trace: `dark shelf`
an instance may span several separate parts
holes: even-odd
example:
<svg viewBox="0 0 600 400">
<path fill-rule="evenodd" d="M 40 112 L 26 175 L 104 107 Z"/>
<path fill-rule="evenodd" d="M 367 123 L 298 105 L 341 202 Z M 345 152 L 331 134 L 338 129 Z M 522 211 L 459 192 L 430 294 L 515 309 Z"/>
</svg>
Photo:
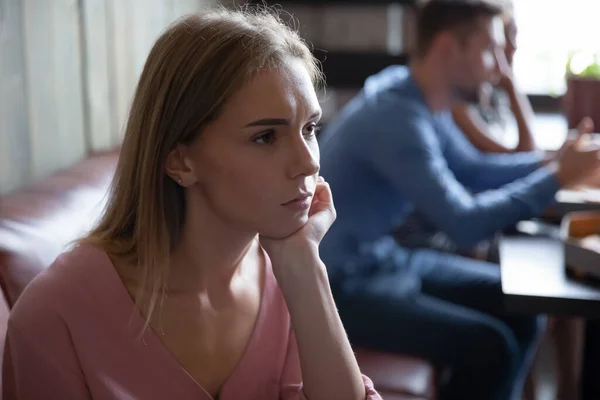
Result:
<svg viewBox="0 0 600 400">
<path fill-rule="evenodd" d="M 366 78 L 374 74 L 391 65 L 403 65 L 407 63 L 408 58 L 405 54 L 396 56 L 387 54 L 377 53 L 367 53 L 331 52 L 315 49 L 314 53 L 317 59 L 321 61 L 326 78 L 327 86 L 334 88 L 361 88 Z"/>
<path fill-rule="evenodd" d="M 409 6 L 413 6 L 416 4 L 416 0 L 348 0 L 278 0 L 271 1 L 255 0 L 251 0 L 250 3 L 259 4 L 277 5 L 278 4 L 283 6 L 288 5 L 308 5 L 315 6 L 338 5 L 375 5 L 398 4 Z"/>
<path fill-rule="evenodd" d="M 540 112 L 558 112 L 562 111 L 562 98 L 548 95 L 533 94 L 529 94 L 528 97 L 531 104 L 535 111 Z"/>
<path fill-rule="evenodd" d="M 313 52 L 318 60 L 322 62 L 323 70 L 326 76 L 328 86 L 335 88 L 361 88 L 366 78 L 380 71 L 388 66 L 398 64 L 402 65 L 407 63 L 408 58 L 405 54 L 395 55 L 373 52 L 349 52 L 327 51 L 316 49 Z M 397 4 L 409 7 L 416 5 L 417 0 L 249 0 L 249 3 L 273 6 L 279 5 L 285 8 L 286 5 L 324 6 L 330 5 L 347 6 L 383 5 Z"/>
</svg>

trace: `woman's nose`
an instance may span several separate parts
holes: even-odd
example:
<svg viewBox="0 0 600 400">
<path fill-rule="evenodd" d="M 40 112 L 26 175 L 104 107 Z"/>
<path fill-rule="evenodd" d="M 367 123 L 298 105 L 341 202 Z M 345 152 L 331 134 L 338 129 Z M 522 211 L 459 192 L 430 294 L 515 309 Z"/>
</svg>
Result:
<svg viewBox="0 0 600 400">
<path fill-rule="evenodd" d="M 302 136 L 299 138 L 292 141 L 289 158 L 289 172 L 291 177 L 315 175 L 320 170 L 319 157 L 319 152 L 318 145 L 315 138 L 314 143 L 310 142 Z"/>
</svg>

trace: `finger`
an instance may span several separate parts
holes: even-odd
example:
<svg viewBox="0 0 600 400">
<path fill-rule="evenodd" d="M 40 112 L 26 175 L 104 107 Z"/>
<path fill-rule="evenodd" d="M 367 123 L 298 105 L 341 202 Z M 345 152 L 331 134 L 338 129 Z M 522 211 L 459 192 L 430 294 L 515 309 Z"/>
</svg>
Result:
<svg viewBox="0 0 600 400">
<path fill-rule="evenodd" d="M 326 203 L 332 202 L 332 196 L 330 187 L 328 183 L 323 180 L 322 182 L 318 183 L 315 192 L 315 197 L 317 197 L 319 201 L 324 202 L 328 202 Z"/>
<path fill-rule="evenodd" d="M 317 206 L 317 204 L 321 202 L 320 198 L 324 189 L 324 187 L 323 183 L 319 182 L 318 182 L 314 192 L 313 194 L 310 211 L 312 212 L 313 208 Z"/>
<path fill-rule="evenodd" d="M 580 137 L 592 132 L 594 128 L 594 124 L 592 119 L 588 117 L 584 117 L 578 124 L 575 129 L 570 129 L 568 133 L 566 142 L 571 141 L 575 141 Z"/>
<path fill-rule="evenodd" d="M 584 117 L 579 123 L 577 127 L 577 132 L 581 134 L 583 134 L 592 133 L 594 129 L 594 124 L 593 120 L 589 117 Z"/>
<path fill-rule="evenodd" d="M 581 148 L 580 145 L 582 145 L 585 140 L 587 140 L 590 133 L 591 132 L 584 131 L 580 131 L 578 128 L 578 134 L 574 139 L 574 146 L 577 148 Z"/>
<path fill-rule="evenodd" d="M 570 130 L 565 140 L 565 143 L 570 143 L 575 141 L 580 135 L 577 130 Z"/>
<path fill-rule="evenodd" d="M 332 197 L 330 188 L 328 184 L 325 182 L 317 185 L 309 213 L 309 215 L 313 215 L 320 212 L 330 209 L 332 206 Z"/>
</svg>

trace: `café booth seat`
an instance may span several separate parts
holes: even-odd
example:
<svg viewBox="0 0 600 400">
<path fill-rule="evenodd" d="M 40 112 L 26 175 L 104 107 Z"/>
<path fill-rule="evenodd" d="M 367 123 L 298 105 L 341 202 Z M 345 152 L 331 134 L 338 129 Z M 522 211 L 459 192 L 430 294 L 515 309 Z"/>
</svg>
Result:
<svg viewBox="0 0 600 400">
<path fill-rule="evenodd" d="M 3 352 L 8 314 L 27 284 L 62 252 L 68 244 L 88 230 L 97 219 L 106 200 L 108 187 L 118 158 L 118 150 L 91 155 L 74 166 L 0 198 L 0 285 L 3 295 L 0 299 L 0 358 Z M 434 368 L 427 362 L 405 356 L 372 351 L 365 349 L 355 349 L 362 371 L 373 380 L 378 390 L 386 400 L 434 400 L 436 389 Z"/>
</svg>

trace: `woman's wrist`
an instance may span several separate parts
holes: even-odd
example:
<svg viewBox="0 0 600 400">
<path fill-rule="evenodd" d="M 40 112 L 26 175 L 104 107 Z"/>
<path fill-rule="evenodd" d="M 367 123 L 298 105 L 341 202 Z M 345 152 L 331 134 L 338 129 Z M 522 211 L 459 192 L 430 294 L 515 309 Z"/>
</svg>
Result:
<svg viewBox="0 0 600 400">
<path fill-rule="evenodd" d="M 516 85 L 514 83 L 514 79 L 510 76 L 506 76 L 500 81 L 502 82 L 501 87 L 508 95 L 512 101 L 518 94 L 518 93 L 516 89 Z"/>
<path fill-rule="evenodd" d="M 295 268 L 307 264 L 312 264 L 320 262 L 319 249 L 318 243 L 314 243 L 311 241 L 303 240 L 301 241 L 291 242 L 274 251 L 269 252 L 269 256 L 274 269 L 277 270 L 281 268 Z"/>
<path fill-rule="evenodd" d="M 288 258 L 287 261 L 281 261 L 277 264 L 273 263 L 273 268 L 274 274 L 282 291 L 292 293 L 296 291 L 305 291 L 308 286 L 320 285 L 324 283 L 328 286 L 328 277 L 326 267 L 317 252 L 298 253 L 295 258 Z"/>
</svg>

